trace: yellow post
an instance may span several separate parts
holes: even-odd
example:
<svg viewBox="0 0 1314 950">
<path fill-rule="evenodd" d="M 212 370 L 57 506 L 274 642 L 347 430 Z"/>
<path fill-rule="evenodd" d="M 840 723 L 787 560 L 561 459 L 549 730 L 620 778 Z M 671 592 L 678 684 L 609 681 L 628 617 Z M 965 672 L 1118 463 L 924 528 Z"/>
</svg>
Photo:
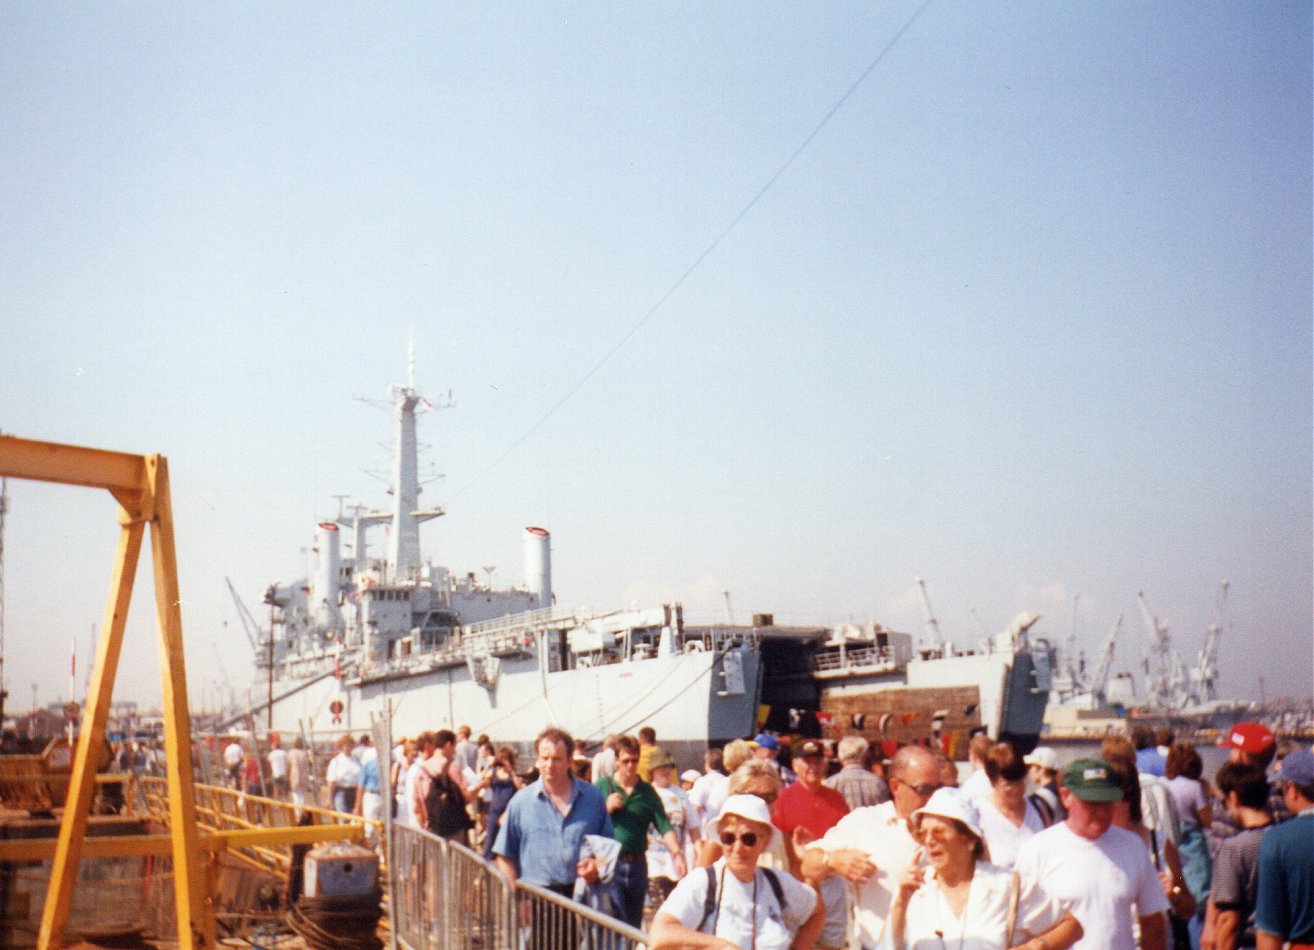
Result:
<svg viewBox="0 0 1314 950">
<path fill-rule="evenodd" d="M 77 747 L 46 899 L 43 909 L 38 944 L 42 949 L 62 946 L 63 928 L 71 903 L 89 813 L 93 798 L 98 754 L 103 739 L 134 580 L 145 526 L 124 510 L 109 598 L 106 605 L 90 688 Z"/>
<path fill-rule="evenodd" d="M 151 532 L 162 677 L 167 777 L 175 875 L 174 886 L 181 949 L 214 947 L 216 939 L 215 923 L 198 836 L 180 604 L 167 460 L 156 454 L 146 459 L 146 473 L 154 503 Z M 185 928 L 184 908 L 188 909 Z"/>
</svg>

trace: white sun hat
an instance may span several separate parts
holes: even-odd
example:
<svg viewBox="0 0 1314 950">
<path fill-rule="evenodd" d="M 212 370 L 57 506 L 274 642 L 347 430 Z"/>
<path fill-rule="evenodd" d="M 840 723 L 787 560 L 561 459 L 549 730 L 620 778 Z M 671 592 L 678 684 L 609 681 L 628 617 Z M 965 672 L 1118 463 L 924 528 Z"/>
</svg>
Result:
<svg viewBox="0 0 1314 950">
<path fill-rule="evenodd" d="M 765 826 L 768 830 L 767 839 L 769 840 L 774 830 L 768 808 L 764 800 L 756 795 L 736 794 L 727 797 L 717 816 L 708 823 L 708 834 L 714 837 L 718 834 L 720 820 L 729 815 L 734 815 Z"/>
<path fill-rule="evenodd" d="M 1028 755 L 1023 758 L 1024 764 L 1037 766 L 1052 771 L 1058 771 L 1060 767 L 1057 753 L 1053 748 L 1045 746 L 1038 746 Z"/>
<path fill-rule="evenodd" d="M 967 797 L 961 794 L 959 789 L 945 787 L 934 792 L 925 806 L 914 811 L 911 817 L 914 829 L 918 827 L 922 816 L 928 815 L 955 820 L 961 823 L 979 840 L 984 841 L 984 836 L 981 829 L 979 812 L 975 804 Z"/>
</svg>

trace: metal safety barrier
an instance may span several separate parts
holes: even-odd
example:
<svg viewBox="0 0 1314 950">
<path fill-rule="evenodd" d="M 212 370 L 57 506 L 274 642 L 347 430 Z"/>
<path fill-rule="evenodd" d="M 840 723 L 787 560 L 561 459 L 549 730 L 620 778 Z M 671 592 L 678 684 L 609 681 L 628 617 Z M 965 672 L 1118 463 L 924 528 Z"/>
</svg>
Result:
<svg viewBox="0 0 1314 950">
<path fill-rule="evenodd" d="M 287 801 L 243 794 L 230 788 L 199 784 L 194 785 L 197 821 L 202 829 L 220 832 L 256 829 L 291 829 L 306 825 L 362 825 L 365 841 L 377 841 L 382 835 L 382 822 L 311 806 L 299 806 Z M 235 849 L 233 853 L 250 864 L 286 875 L 291 865 L 293 841 L 284 843 L 251 843 Z M 168 793 L 166 780 L 150 777 L 140 777 L 137 783 L 137 807 L 167 826 L 169 820 Z"/>
<path fill-rule="evenodd" d="M 647 936 L 621 922 L 545 889 L 520 881 L 514 887 L 494 866 L 470 849 L 409 825 L 392 825 L 392 874 L 389 881 L 396 943 L 407 950 L 619 950 L 647 946 Z"/>
</svg>

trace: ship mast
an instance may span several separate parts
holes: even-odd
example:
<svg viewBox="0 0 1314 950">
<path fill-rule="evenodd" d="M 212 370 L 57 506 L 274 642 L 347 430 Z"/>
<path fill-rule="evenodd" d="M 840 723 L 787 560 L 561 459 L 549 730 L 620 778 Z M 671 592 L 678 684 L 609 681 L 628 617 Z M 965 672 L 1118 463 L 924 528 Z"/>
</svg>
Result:
<svg viewBox="0 0 1314 950">
<path fill-rule="evenodd" d="M 420 491 L 417 459 L 416 408 L 429 410 L 450 407 L 450 391 L 442 403 L 436 404 L 420 395 L 414 388 L 414 345 L 408 347 L 408 379 L 406 385 L 390 386 L 394 399 L 394 444 L 392 485 L 393 507 L 387 557 L 388 580 L 395 583 L 416 578 L 421 564 L 419 524 L 444 514 L 443 509 L 420 510 L 418 504 Z"/>
</svg>

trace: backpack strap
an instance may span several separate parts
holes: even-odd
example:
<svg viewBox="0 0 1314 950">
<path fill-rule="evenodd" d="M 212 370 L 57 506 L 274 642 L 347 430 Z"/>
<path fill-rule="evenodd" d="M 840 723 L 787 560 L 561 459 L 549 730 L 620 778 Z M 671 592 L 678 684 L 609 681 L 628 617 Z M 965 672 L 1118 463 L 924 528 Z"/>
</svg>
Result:
<svg viewBox="0 0 1314 950">
<path fill-rule="evenodd" d="M 1039 815 L 1042 821 L 1047 828 L 1053 824 L 1056 816 L 1048 800 L 1043 796 L 1038 793 L 1031 793 L 1027 798 Z"/>
<path fill-rule="evenodd" d="M 715 909 L 717 896 L 717 884 L 713 867 L 709 866 L 705 869 L 707 876 L 707 886 L 702 915 L 695 929 L 700 933 Z M 783 915 L 787 905 L 785 901 L 783 887 L 776 871 L 770 868 L 758 868 L 766 879 L 775 898 L 777 906 Z"/>
<path fill-rule="evenodd" d="M 705 868 L 707 880 L 707 886 L 702 915 L 697 925 L 694 929 L 700 932 L 714 911 L 717 893 L 717 884 L 713 867 L 709 865 Z"/>
<path fill-rule="evenodd" d="M 783 887 L 775 870 L 765 867 L 761 869 L 767 880 L 775 897 L 778 908 L 783 913 L 786 907 L 783 891 Z"/>
</svg>

